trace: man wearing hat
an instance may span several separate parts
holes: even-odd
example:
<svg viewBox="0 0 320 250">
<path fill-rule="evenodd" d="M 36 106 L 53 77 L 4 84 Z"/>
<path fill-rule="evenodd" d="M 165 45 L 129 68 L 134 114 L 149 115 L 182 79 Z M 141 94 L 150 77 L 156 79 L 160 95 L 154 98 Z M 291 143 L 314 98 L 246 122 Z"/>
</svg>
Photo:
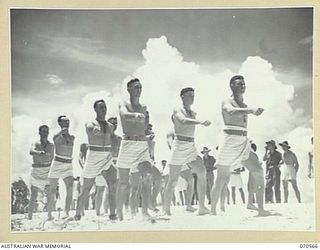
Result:
<svg viewBox="0 0 320 250">
<path fill-rule="evenodd" d="M 288 201 L 288 194 L 289 196 L 288 187 L 288 182 L 291 182 L 293 188 L 295 192 L 296 197 L 299 203 L 301 203 L 301 201 L 300 192 L 298 188 L 296 179 L 297 177 L 297 172 L 299 168 L 299 164 L 296 156 L 290 149 L 289 143 L 285 141 L 279 144 L 284 152 L 283 155 L 281 164 L 285 164 L 284 165 L 282 172 L 282 176 L 284 193 L 284 202 L 287 203 Z"/>
<path fill-rule="evenodd" d="M 274 140 L 271 140 L 266 142 L 266 144 L 265 149 L 266 149 L 264 157 L 263 156 L 263 161 L 266 161 L 266 182 L 265 197 L 266 203 L 273 203 L 273 187 L 274 189 L 275 196 L 277 204 L 281 202 L 280 182 L 281 184 L 280 178 L 281 172 L 279 168 L 280 167 L 279 165 L 282 158 L 281 153 L 276 150 L 277 149 L 276 144 Z"/>
<path fill-rule="evenodd" d="M 203 150 L 200 152 L 204 155 L 203 158 L 203 162 L 205 166 L 206 170 L 206 178 L 207 188 L 206 190 L 207 198 L 209 202 L 210 205 L 211 203 L 211 195 L 210 195 L 212 187 L 214 183 L 214 175 L 213 171 L 217 168 L 214 167 L 216 160 L 213 156 L 209 155 L 209 153 L 211 150 L 206 147 L 203 147 Z"/>
</svg>

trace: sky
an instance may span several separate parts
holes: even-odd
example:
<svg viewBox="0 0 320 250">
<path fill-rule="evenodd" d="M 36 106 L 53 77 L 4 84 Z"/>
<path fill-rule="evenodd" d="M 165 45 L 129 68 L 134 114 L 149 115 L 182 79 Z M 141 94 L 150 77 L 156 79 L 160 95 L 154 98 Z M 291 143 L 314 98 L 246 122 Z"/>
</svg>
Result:
<svg viewBox="0 0 320 250">
<path fill-rule="evenodd" d="M 182 87 L 193 86 L 196 90 L 195 109 L 201 118 L 210 119 L 213 123 L 209 128 L 197 127 L 197 145 L 200 150 L 204 146 L 214 147 L 218 145 L 222 125 L 220 107 L 222 98 L 230 95 L 228 84 L 230 77 L 235 74 L 243 74 L 247 83 L 247 91 L 245 98 L 249 105 L 266 108 L 265 113 L 260 118 L 250 117 L 249 128 L 253 140 L 257 143 L 261 153 L 266 140 L 275 139 L 279 142 L 287 140 L 301 156 L 301 160 L 305 163 L 312 130 L 312 82 L 313 10 L 309 8 L 298 8 L 294 9 L 217 9 L 195 10 L 84 10 L 11 10 L 11 48 L 13 143 L 13 177 L 28 173 L 31 161 L 28 151 L 32 142 L 38 138 L 37 131 L 38 126 L 46 122 L 50 127 L 50 139 L 58 131 L 56 119 L 58 115 L 65 114 L 71 118 L 71 132 L 77 137 L 73 157 L 77 157 L 80 143 L 86 141 L 84 122 L 95 117 L 92 107 L 94 100 L 104 98 L 107 102 L 109 112 L 108 116 L 117 115 L 117 104 L 127 96 L 125 84 L 132 77 L 139 77 L 143 86 L 142 101 L 148 105 L 156 134 L 158 162 L 169 155 L 165 142 L 165 133 L 171 128 L 170 115 L 174 107 L 179 105 L 179 92 Z M 76 173 L 80 171 L 76 165 Z"/>
</svg>

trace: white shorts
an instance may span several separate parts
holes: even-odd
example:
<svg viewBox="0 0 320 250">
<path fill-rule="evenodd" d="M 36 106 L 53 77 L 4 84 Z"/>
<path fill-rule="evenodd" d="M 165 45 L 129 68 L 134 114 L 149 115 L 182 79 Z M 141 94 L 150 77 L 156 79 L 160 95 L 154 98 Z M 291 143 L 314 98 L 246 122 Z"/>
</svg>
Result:
<svg viewBox="0 0 320 250">
<path fill-rule="evenodd" d="M 72 163 L 65 163 L 54 160 L 51 166 L 49 174 L 49 178 L 61 178 L 63 179 L 67 177 L 73 177 L 73 168 Z"/>
<path fill-rule="evenodd" d="M 139 164 L 145 162 L 149 162 L 151 168 L 152 161 L 150 157 L 148 144 L 147 141 L 140 141 L 122 140 L 121 143 L 118 157 L 116 167 L 118 168 L 131 169 L 131 173 L 135 173 L 139 172 L 138 167 Z"/>
<path fill-rule="evenodd" d="M 289 180 L 296 180 L 297 176 L 297 173 L 293 165 L 283 165 L 283 167 L 281 167 L 281 174 L 282 180 L 288 181 Z"/>
<path fill-rule="evenodd" d="M 231 135 L 224 133 L 224 137 L 223 140 L 222 145 L 219 146 L 219 151 L 216 165 L 219 167 L 229 167 L 231 172 L 236 169 L 240 166 L 242 166 L 242 162 L 248 159 L 249 159 L 251 149 L 251 145 L 249 140 L 246 136 L 232 135 Z"/>
<path fill-rule="evenodd" d="M 171 155 L 168 161 L 169 166 L 170 165 L 185 165 L 195 160 L 197 160 L 196 159 L 198 155 L 196 147 L 194 142 L 190 142 L 182 141 L 174 139 L 171 150 Z"/>
<path fill-rule="evenodd" d="M 242 188 L 243 186 L 243 184 L 241 174 L 231 174 L 230 179 L 230 187 Z"/>
<path fill-rule="evenodd" d="M 93 151 L 89 149 L 85 165 L 83 171 L 83 178 L 94 178 L 98 176 L 103 170 L 108 170 L 110 167 L 112 163 L 112 159 L 113 159 L 111 152 L 95 151 Z"/>
<path fill-rule="evenodd" d="M 36 168 L 37 167 L 32 167 L 30 179 L 30 186 L 33 186 L 38 188 L 42 191 L 44 191 L 45 187 L 45 186 L 49 185 L 49 181 L 48 176 L 50 170 L 50 166 L 46 167 L 42 167 Z"/>
</svg>

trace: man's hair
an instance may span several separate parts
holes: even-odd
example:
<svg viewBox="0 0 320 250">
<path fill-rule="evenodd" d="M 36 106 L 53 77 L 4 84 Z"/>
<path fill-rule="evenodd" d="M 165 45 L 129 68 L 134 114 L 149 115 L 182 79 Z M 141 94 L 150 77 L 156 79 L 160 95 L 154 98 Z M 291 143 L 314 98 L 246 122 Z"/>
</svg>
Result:
<svg viewBox="0 0 320 250">
<path fill-rule="evenodd" d="M 103 102 L 104 103 L 106 102 L 102 99 L 98 100 L 97 99 L 94 103 L 93 107 L 94 107 L 95 110 L 96 108 L 98 104 L 98 103 Z"/>
<path fill-rule="evenodd" d="M 61 118 L 66 118 L 66 115 L 62 115 L 58 117 L 57 122 L 60 123 L 60 121 L 63 119 Z"/>
<path fill-rule="evenodd" d="M 133 83 L 138 81 L 139 82 L 141 81 L 137 78 L 134 78 L 132 79 L 128 82 L 127 83 L 127 88 L 131 87 L 131 86 Z"/>
<path fill-rule="evenodd" d="M 255 143 L 254 143 L 251 144 L 251 148 L 252 148 L 255 153 L 257 149 L 257 147 Z"/>
<path fill-rule="evenodd" d="M 49 129 L 50 128 L 46 125 L 41 125 L 38 129 L 38 130 L 40 133 L 42 129 L 45 128 Z"/>
<path fill-rule="evenodd" d="M 194 92 L 194 89 L 191 87 L 185 87 L 187 88 L 183 88 L 180 92 L 180 97 L 183 97 L 181 96 L 187 92 L 191 91 Z"/>
<path fill-rule="evenodd" d="M 243 79 L 242 80 L 245 78 L 241 75 L 237 75 L 233 76 L 230 80 L 230 84 L 229 82 L 230 86 L 231 87 L 233 83 L 233 82 L 239 79 Z"/>
</svg>

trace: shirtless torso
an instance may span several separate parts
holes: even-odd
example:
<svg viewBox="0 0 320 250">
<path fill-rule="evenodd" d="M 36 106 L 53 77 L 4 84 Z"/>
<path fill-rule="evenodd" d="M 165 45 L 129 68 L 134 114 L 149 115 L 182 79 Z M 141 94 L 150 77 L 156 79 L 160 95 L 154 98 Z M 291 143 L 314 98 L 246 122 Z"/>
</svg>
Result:
<svg viewBox="0 0 320 250">
<path fill-rule="evenodd" d="M 123 132 L 125 136 L 133 137 L 136 136 L 143 138 L 145 137 L 145 135 L 146 127 L 149 122 L 148 112 L 146 106 L 142 104 L 134 105 L 127 101 L 121 105 L 120 110 L 124 110 L 124 112 L 120 112 L 120 115 Z M 128 117 L 127 113 L 132 113 Z"/>
<path fill-rule="evenodd" d="M 111 138 L 113 134 L 113 125 L 106 121 L 102 121 L 94 120 L 96 121 L 88 122 L 86 125 L 86 131 L 88 139 L 89 145 L 90 146 L 107 146 L 111 145 Z"/>
</svg>

